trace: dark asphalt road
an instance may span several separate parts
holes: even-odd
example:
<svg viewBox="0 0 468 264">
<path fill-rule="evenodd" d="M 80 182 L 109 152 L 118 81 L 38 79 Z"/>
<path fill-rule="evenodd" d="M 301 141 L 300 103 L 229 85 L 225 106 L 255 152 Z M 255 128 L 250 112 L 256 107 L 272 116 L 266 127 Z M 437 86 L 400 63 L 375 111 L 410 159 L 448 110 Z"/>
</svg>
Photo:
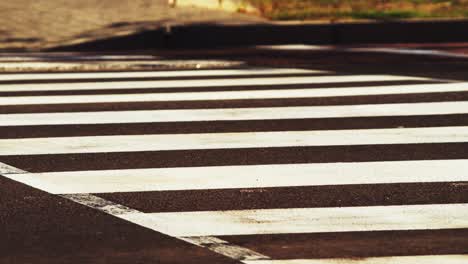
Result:
<svg viewBox="0 0 468 264">
<path fill-rule="evenodd" d="M 261 78 L 308 77 L 311 83 L 261 86 L 256 84 L 204 87 L 186 87 L 191 80 L 250 80 L 249 66 L 244 68 L 247 74 L 239 76 L 228 75 L 160 78 L 100 79 L 98 74 L 85 82 L 146 81 L 180 80 L 180 87 L 107 89 L 84 90 L 67 88 L 71 84 L 85 83 L 79 78 L 50 80 L 58 89 L 39 91 L 32 88 L 37 83 L 49 83 L 48 79 L 37 81 L 28 80 L 2 81 L 0 73 L 0 98 L 46 97 L 88 95 L 90 102 L 46 104 L 8 104 L 0 102 L 0 162 L 27 171 L 21 174 L 0 168 L 0 209 L 0 263 L 217 263 L 280 264 L 279 260 L 315 259 L 327 263 L 373 263 L 369 257 L 400 264 L 403 256 L 411 258 L 408 263 L 435 261 L 430 255 L 452 255 L 451 263 L 466 263 L 468 259 L 468 225 L 463 208 L 468 204 L 468 143 L 464 128 L 468 126 L 468 85 L 462 81 L 468 79 L 468 59 L 408 55 L 368 54 L 337 51 L 280 51 L 272 58 L 272 51 L 238 50 L 229 54 L 211 53 L 211 58 L 238 57 L 255 66 L 303 67 L 330 71 L 326 73 L 266 74 Z M 135 150 L 125 141 L 116 141 L 117 151 L 89 153 L 53 153 L 46 147 L 43 154 L 31 154 L 36 146 L 23 140 L 44 140 L 55 137 L 83 137 L 164 134 L 182 134 L 190 139 L 196 132 L 205 134 L 285 131 L 333 131 L 354 130 L 357 136 L 364 129 L 375 131 L 398 129 L 397 137 L 412 139 L 407 143 L 381 143 L 377 144 L 237 147 L 233 148 L 165 150 L 156 148 L 148 151 Z M 414 85 L 422 88 L 416 92 L 403 91 L 396 94 L 342 95 L 334 96 L 263 99 L 242 99 L 127 102 L 94 102 L 98 95 L 165 94 L 260 90 L 272 93 L 297 89 L 305 89 L 318 92 L 334 88 L 371 88 L 375 91 L 384 91 L 390 87 L 409 87 Z M 124 111 L 213 110 L 234 109 L 221 118 L 213 113 L 204 120 L 160 120 L 140 122 L 125 119 L 107 124 L 98 120 L 81 123 L 79 113 L 116 115 Z M 270 116 L 275 117 L 291 107 L 311 107 L 310 115 L 329 111 L 333 116 L 294 117 L 294 112 L 287 118 L 244 118 L 237 110 L 268 108 Z M 340 82 L 341 76 L 379 74 L 404 76 L 403 80 Z M 441 135 L 405 134 L 405 129 L 451 128 L 446 142 L 435 141 Z M 197 58 L 202 53 L 177 51 L 170 58 Z M 408 113 L 376 108 L 408 103 Z M 47 124 L 59 113 L 69 113 L 71 117 L 56 124 Z M 189 231 L 173 228 L 185 213 L 193 217 L 182 223 Z M 340 112 L 332 106 L 351 106 L 353 113 Z M 296 214 L 293 208 L 309 210 L 315 216 Z M 314 77 L 329 76 L 330 82 L 314 83 Z M 426 87 L 440 83 L 440 91 L 425 92 Z M 328 220 L 339 224 L 323 229 L 320 223 Z M 455 82 L 459 82 L 456 91 L 442 90 Z M 442 110 L 434 103 L 452 103 Z M 50 149 L 62 142 L 47 141 Z M 25 154 L 13 153 L 15 148 L 24 148 Z M 133 112 L 136 120 L 144 115 L 140 112 Z M 442 204 L 442 211 L 428 208 Z M 91 191 L 81 191 L 88 183 Z M 324 209 L 337 210 L 328 215 Z M 165 112 L 170 117 L 178 112 Z M 415 76 L 427 78 L 414 81 Z M 257 141 L 263 142 L 260 132 Z M 277 172 L 270 166 L 279 166 Z M 185 168 L 184 174 L 177 169 Z"/>
<path fill-rule="evenodd" d="M 32 188 L 2 177 L 0 181 L 0 211 L 0 233 L 2 237 L 0 241 L 0 263 L 10 264 L 23 263 L 27 264 L 72 263 L 194 263 L 237 263 L 222 256 L 153 231 L 144 228 L 70 201 Z"/>
</svg>

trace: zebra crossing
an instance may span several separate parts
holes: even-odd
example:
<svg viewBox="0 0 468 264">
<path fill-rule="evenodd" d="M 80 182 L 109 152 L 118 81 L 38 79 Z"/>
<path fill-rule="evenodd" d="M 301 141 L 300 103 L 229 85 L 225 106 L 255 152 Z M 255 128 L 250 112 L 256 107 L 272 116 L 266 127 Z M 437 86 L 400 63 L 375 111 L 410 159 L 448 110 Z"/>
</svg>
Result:
<svg viewBox="0 0 468 264">
<path fill-rule="evenodd" d="M 0 173 L 5 177 L 212 251 L 246 264 L 423 263 L 468 263 L 468 83 L 401 75 L 353 75 L 307 69 L 242 67 L 229 69 L 205 70 L 58 73 L 0 73 Z"/>
</svg>

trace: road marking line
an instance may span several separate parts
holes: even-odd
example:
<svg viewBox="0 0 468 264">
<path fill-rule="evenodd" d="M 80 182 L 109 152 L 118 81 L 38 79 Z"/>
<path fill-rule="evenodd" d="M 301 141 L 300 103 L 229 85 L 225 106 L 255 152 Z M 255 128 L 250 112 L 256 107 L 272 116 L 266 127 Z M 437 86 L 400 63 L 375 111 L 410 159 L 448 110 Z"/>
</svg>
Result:
<svg viewBox="0 0 468 264">
<path fill-rule="evenodd" d="M 457 142 L 468 142 L 468 126 L 454 127 L 407 128 L 387 129 L 336 130 L 310 131 L 253 132 L 231 133 L 176 134 L 164 135 L 106 136 L 39 138 L 13 139 L 0 139 L 0 155 L 31 155 L 54 154 L 91 153 L 153 151 L 221 149 L 256 148 L 287 147 L 321 146 L 369 145 L 396 144 L 446 143 Z"/>
<path fill-rule="evenodd" d="M 431 115 L 468 114 L 468 101 L 455 102 L 414 103 L 394 104 L 347 105 L 341 106 L 323 106 L 289 107 L 251 108 L 194 109 L 162 110 L 120 111 L 81 112 L 63 113 L 38 113 L 16 114 L 0 114 L 0 126 L 13 126 L 87 124 L 123 124 L 138 123 L 171 122 L 216 121 L 268 120 L 291 119 L 324 118 L 376 117 L 385 117 Z"/>
<path fill-rule="evenodd" d="M 220 254 L 237 260 L 244 261 L 269 260 L 269 257 L 249 249 L 235 245 L 231 244 L 228 242 L 215 237 L 178 237 L 183 240 L 199 246 L 207 248 L 212 251 L 216 252 Z"/>
<path fill-rule="evenodd" d="M 0 97 L 0 105 L 26 105 L 49 104 L 67 104 L 90 103 L 107 103 L 130 102 L 154 102 L 173 101 L 234 100 L 273 99 L 296 98 L 344 97 L 353 96 L 387 95 L 398 94 L 440 93 L 451 92 L 463 92 L 468 91 L 468 83 L 451 83 L 447 84 L 430 84 L 387 86 L 355 87 L 343 88 L 303 89 L 286 89 L 264 90 L 236 91 L 200 92 L 168 93 L 127 94 L 95 95 L 76 95 L 54 96 L 22 96 Z"/>
<path fill-rule="evenodd" d="M 152 78 L 165 77 L 196 77 L 223 76 L 264 75 L 296 74 L 306 74 L 329 73 L 326 71 L 289 68 L 253 68 L 249 69 L 230 69 L 208 70 L 193 70 L 171 71 L 139 71 L 125 72 L 103 72 L 81 73 L 22 73 L 0 74 L 0 81 L 10 81 L 33 80 L 57 80 L 80 79 L 108 79 L 131 78 Z"/>
<path fill-rule="evenodd" d="M 217 87 L 242 86 L 251 85 L 261 86 L 272 85 L 312 84 L 331 83 L 361 82 L 384 81 L 408 81 L 412 80 L 419 81 L 435 80 L 429 78 L 404 76 L 388 75 L 343 75 L 341 76 L 321 76 L 299 77 L 278 77 L 260 78 L 238 79 L 193 80 L 187 81 L 174 80 L 158 81 L 126 81 L 104 82 L 63 83 L 29 84 L 6 84 L 2 85 L 2 92 L 38 91 L 62 91 L 85 90 L 112 90 L 137 88 L 141 89 L 160 88 L 166 88 Z"/>
<path fill-rule="evenodd" d="M 275 209 L 238 210 L 156 213 L 150 213 L 142 217 L 138 214 L 126 214 L 125 217 L 131 221 L 139 222 L 143 225 L 156 228 L 166 233 L 184 237 L 195 236 L 221 236 L 267 234 L 317 233 L 328 232 L 348 232 L 371 231 L 455 229 L 468 228 L 468 204 L 439 204 L 435 205 L 409 205 L 387 206 L 340 207 L 324 208 L 297 208 Z"/>
<path fill-rule="evenodd" d="M 419 256 L 403 256 L 381 257 L 353 258 L 327 259 L 304 259 L 282 260 L 270 260 L 246 261 L 243 263 L 250 264 L 443 264 L 464 264 L 468 263 L 468 255 L 421 255 Z"/>
<path fill-rule="evenodd" d="M 192 190 L 289 187 L 366 184 L 414 183 L 425 182 L 468 182 L 468 160 L 426 160 L 421 161 L 405 161 L 305 164 L 267 165 L 235 166 L 172 168 L 112 170 L 35 173 L 4 176 L 23 183 L 56 194 L 101 193 L 157 191 Z M 450 173 L 455 167 L 458 173 Z M 411 173 L 415 171 L 419 173 Z"/>
<path fill-rule="evenodd" d="M 144 215 L 145 214 L 136 210 L 104 199 L 90 194 L 85 193 L 83 194 L 75 194 L 59 195 L 77 203 L 85 205 L 106 213 L 119 217 L 126 214 L 140 214 Z M 44 191 L 48 190 L 40 189 Z"/>
<path fill-rule="evenodd" d="M 0 174 L 5 174 L 14 175 L 23 173 L 27 173 L 26 172 L 17 168 L 11 166 L 7 164 L 0 162 Z"/>
</svg>

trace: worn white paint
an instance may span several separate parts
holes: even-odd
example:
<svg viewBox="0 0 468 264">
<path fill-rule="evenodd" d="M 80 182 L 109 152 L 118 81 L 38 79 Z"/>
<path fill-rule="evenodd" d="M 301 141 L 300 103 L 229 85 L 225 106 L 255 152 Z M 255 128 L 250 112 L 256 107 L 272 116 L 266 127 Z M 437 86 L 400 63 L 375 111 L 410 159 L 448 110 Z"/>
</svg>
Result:
<svg viewBox="0 0 468 264">
<path fill-rule="evenodd" d="M 0 81 L 10 81 L 33 80 L 48 80 L 89 79 L 111 79 L 134 78 L 141 78 L 176 77 L 190 77 L 225 76 L 262 75 L 296 74 L 307 74 L 326 73 L 325 71 L 288 68 L 283 69 L 279 68 L 274 69 L 268 68 L 248 68 L 246 69 L 230 69 L 208 70 L 193 70 L 171 71 L 142 71 L 120 72 L 105 72 L 71 73 L 28 73 L 6 74 L 0 74 Z"/>
<path fill-rule="evenodd" d="M 244 210 L 214 211 L 152 213 L 150 218 L 146 216 L 142 219 L 140 214 L 125 214 L 125 219 L 150 227 L 156 227 L 166 233 L 176 236 L 213 236 L 236 235 L 267 234 L 311 233 L 326 232 L 378 231 L 387 230 L 423 230 L 468 228 L 468 204 L 439 204 L 435 205 L 410 205 L 388 206 L 347 207 L 337 208 L 299 208 Z"/>
<path fill-rule="evenodd" d="M 102 82 L 66 83 L 30 84 L 6 84 L 2 85 L 2 91 L 7 92 L 30 91 L 62 91 L 85 90 L 110 90 L 139 88 L 143 89 L 148 88 L 167 88 L 212 87 L 219 87 L 240 86 L 253 85 L 257 86 L 274 85 L 309 84 L 356 82 L 387 81 L 429 80 L 433 80 L 428 78 L 390 75 L 345 75 L 341 76 L 321 76 L 299 77 L 280 77 L 237 79 L 194 80 L 186 81 L 176 80 L 154 81 L 124 81 Z"/>
<path fill-rule="evenodd" d="M 181 122 L 204 121 L 225 121 L 258 120 L 298 119 L 311 118 L 332 118 L 365 117 L 407 116 L 424 115 L 468 114 L 468 102 L 437 102 L 435 103 L 384 104 L 329 106 L 285 107 L 257 108 L 236 108 L 214 109 L 194 109 L 123 111 L 82 112 L 60 113 L 0 114 L 0 126 L 54 125 L 79 124 L 122 124 L 156 122 Z"/>
<path fill-rule="evenodd" d="M 229 243 L 229 242 L 216 237 L 178 237 L 185 241 L 208 249 L 212 251 L 231 258 L 234 259 L 244 261 L 266 260 L 270 258 L 253 250 Z"/>
<path fill-rule="evenodd" d="M 421 255 L 419 256 L 398 256 L 380 257 L 358 258 L 351 258 L 329 259 L 303 259 L 281 260 L 260 260 L 246 261 L 243 263 L 250 264 L 464 264 L 468 263 L 468 255 Z"/>
<path fill-rule="evenodd" d="M 18 175 L 14 174 L 5 176 L 12 179 L 45 191 L 56 194 L 130 192 L 219 189 L 284 187 L 366 184 L 413 183 L 424 182 L 468 182 L 468 160 L 423 160 L 419 161 L 406 161 L 306 164 L 231 166 L 174 168 L 137 169 L 59 172 L 33 173 Z"/>
<path fill-rule="evenodd" d="M 49 104 L 99 103 L 140 102 L 182 101 L 219 100 L 283 99 L 286 98 L 310 98 L 333 97 L 361 96 L 378 95 L 431 93 L 460 92 L 468 91 L 468 83 L 449 83 L 445 84 L 425 84 L 411 85 L 358 87 L 342 88 L 306 89 L 285 89 L 263 90 L 237 91 L 199 92 L 170 93 L 124 94 L 86 95 L 48 96 L 26 96 L 0 97 L 0 105 L 26 105 Z"/>
<path fill-rule="evenodd" d="M 97 57 L 93 58 L 91 57 L 87 58 L 75 57 L 71 59 L 57 60 L 43 61 L 43 59 L 39 61 L 18 60 L 18 61 L 3 62 L 0 57 L 0 69 L 10 71 L 12 70 L 16 72 L 19 71 L 54 71 L 52 72 L 71 70 L 96 70 L 101 71 L 105 69 L 110 69 L 115 70 L 119 69 L 123 70 L 127 70 L 132 67 L 139 69 L 153 69 L 157 68 L 161 69 L 168 68 L 219 68 L 243 66 L 246 62 L 238 61 L 208 60 L 147 60 L 131 59 L 131 58 L 123 60 L 102 60 L 102 58 Z"/>
<path fill-rule="evenodd" d="M 84 193 L 82 194 L 72 194 L 60 195 L 63 197 L 83 205 L 99 210 L 117 217 L 121 217 L 122 215 L 129 214 L 144 214 L 136 210 L 129 207 L 112 202 L 91 194 Z M 48 191 L 44 189 L 38 188 L 44 191 Z"/>
<path fill-rule="evenodd" d="M 49 154 L 94 153 L 117 152 L 188 150 L 252 148 L 287 147 L 312 146 L 374 145 L 387 144 L 449 143 L 454 142 L 468 142 L 468 127 L 446 127 L 424 128 L 341 130 L 307 131 L 257 132 L 229 133 L 179 134 L 161 135 L 102 136 L 76 137 L 9 139 L 0 139 L 0 155 L 26 155 Z"/>
<path fill-rule="evenodd" d="M 0 162 L 0 174 L 11 174 L 9 175 L 24 173 L 26 172 L 22 170 L 9 165 L 4 163 Z"/>
</svg>

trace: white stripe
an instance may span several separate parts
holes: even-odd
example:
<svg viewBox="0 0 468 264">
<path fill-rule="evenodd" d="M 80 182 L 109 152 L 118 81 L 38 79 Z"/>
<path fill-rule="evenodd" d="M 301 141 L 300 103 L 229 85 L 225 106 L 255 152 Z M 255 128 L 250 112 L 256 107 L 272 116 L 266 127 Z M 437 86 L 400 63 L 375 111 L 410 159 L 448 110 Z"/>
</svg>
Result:
<svg viewBox="0 0 468 264">
<path fill-rule="evenodd" d="M 330 106 L 286 107 L 260 108 L 242 108 L 171 110 L 116 111 L 88 112 L 60 113 L 0 114 L 0 126 L 54 125 L 79 124 L 107 124 L 118 123 L 123 124 L 128 123 L 165 122 L 221 121 L 261 120 L 320 118 L 371 117 L 430 115 L 459 114 L 464 114 L 468 113 L 468 102 L 437 102 L 433 103 L 382 104 Z"/>
<path fill-rule="evenodd" d="M 135 223 L 141 220 L 142 224 L 175 236 L 215 236 L 238 235 L 299 233 L 340 232 L 399 230 L 423 230 L 468 228 L 468 204 L 441 204 L 439 205 L 417 205 L 383 206 L 350 207 L 336 208 L 300 208 L 278 209 L 241 210 L 219 211 L 177 212 L 165 213 L 150 213 L 151 217 L 142 219 L 140 214 L 126 214 L 122 217 Z"/>
<path fill-rule="evenodd" d="M 280 147 L 315 146 L 362 145 L 395 144 L 437 143 L 468 142 L 468 126 L 460 127 L 413 128 L 395 129 L 379 129 L 312 131 L 257 132 L 230 133 L 179 134 L 165 135 L 107 136 L 81 137 L 39 138 L 13 139 L 0 139 L 0 155 L 24 155 L 47 154 L 93 153 L 116 152 L 159 151 L 169 150 L 216 149 L 257 148 Z"/>
<path fill-rule="evenodd" d="M 283 187 L 367 184 L 411 183 L 426 182 L 468 182 L 468 160 L 432 160 L 430 161 L 402 161 L 380 162 L 344 163 L 268 165 L 204 167 L 174 168 L 140 169 L 60 172 L 34 173 L 19 175 L 5 175 L 12 179 L 45 191 L 56 194 L 131 192 L 156 191 L 192 190 Z"/>
<path fill-rule="evenodd" d="M 428 80 L 433 80 L 428 78 L 403 76 L 383 75 L 346 75 L 344 76 L 324 76 L 302 77 L 253 78 L 245 79 L 226 79 L 204 80 L 188 80 L 144 81 L 100 82 L 70 83 L 24 84 L 3 84 L 1 90 L 5 92 L 32 91 L 57 91 L 90 90 L 126 89 L 135 88 L 178 88 L 201 87 L 221 87 L 236 86 L 255 85 L 259 86 L 272 85 L 307 84 L 355 82 L 388 81 Z"/>
<path fill-rule="evenodd" d="M 265 90 L 235 91 L 201 92 L 169 93 L 128 94 L 82 95 L 50 96 L 26 96 L 0 97 L 0 105 L 23 105 L 48 104 L 98 103 L 138 102 L 181 101 L 218 100 L 261 99 L 301 98 L 315 98 L 324 97 L 347 96 L 383 95 L 400 94 L 437 93 L 450 92 L 459 92 L 468 91 L 468 83 L 451 83 L 447 84 L 428 84 L 410 85 L 388 86 L 355 87 L 345 88 L 304 89 L 293 89 L 289 90 L 285 89 Z"/>
<path fill-rule="evenodd" d="M 86 73 L 43 73 L 39 74 L 31 73 L 23 74 L 25 73 L 17 74 L 0 74 L 0 81 L 29 80 L 50 80 L 85 79 L 90 79 L 94 78 L 103 79 L 136 78 L 155 77 L 153 78 L 162 77 L 194 77 L 217 76 L 221 76 L 226 75 L 231 76 L 254 75 L 265 75 L 288 74 L 305 74 L 326 73 L 326 71 L 298 69 L 271 69 L 254 68 L 250 69 L 236 69 L 214 70 L 194 70 L 172 71 L 155 71 L 151 72 L 147 71 L 139 72 L 108 72 Z"/>
<path fill-rule="evenodd" d="M 403 256 L 381 257 L 354 258 L 330 259 L 306 259 L 284 260 L 260 260 L 244 261 L 244 263 L 249 264 L 464 264 L 468 263 L 468 255 L 427 255 L 423 256 Z"/>
</svg>

